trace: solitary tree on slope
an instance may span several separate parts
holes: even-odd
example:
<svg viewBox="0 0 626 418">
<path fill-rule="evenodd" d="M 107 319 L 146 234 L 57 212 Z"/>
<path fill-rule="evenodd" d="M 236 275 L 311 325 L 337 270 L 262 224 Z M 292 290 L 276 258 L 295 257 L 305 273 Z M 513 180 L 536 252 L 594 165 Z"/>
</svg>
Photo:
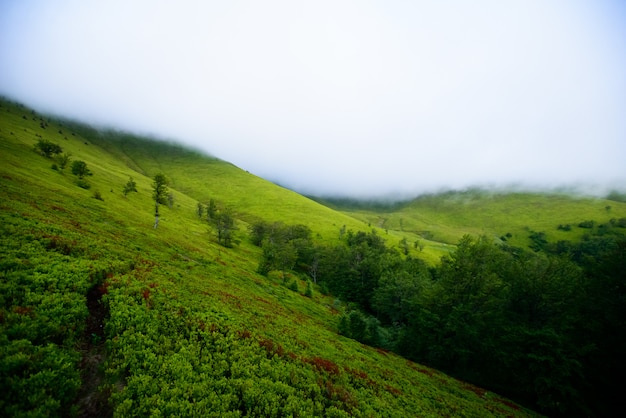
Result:
<svg viewBox="0 0 626 418">
<path fill-rule="evenodd" d="M 155 202 L 155 222 L 154 226 L 155 230 L 158 226 L 159 218 L 159 204 L 168 204 L 168 183 L 167 179 L 163 173 L 159 173 L 154 176 L 152 187 L 153 185 L 153 198 Z"/>
</svg>

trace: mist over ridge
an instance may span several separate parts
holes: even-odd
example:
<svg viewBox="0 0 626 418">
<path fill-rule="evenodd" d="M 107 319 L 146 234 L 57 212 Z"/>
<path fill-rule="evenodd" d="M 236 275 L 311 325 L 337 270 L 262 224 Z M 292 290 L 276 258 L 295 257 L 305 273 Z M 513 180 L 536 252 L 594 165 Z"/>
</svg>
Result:
<svg viewBox="0 0 626 418">
<path fill-rule="evenodd" d="M 120 0 L 88 5 L 72 0 L 56 2 L 3 2 L 0 6 L 0 93 L 43 112 L 115 129 L 175 140 L 305 195 L 400 201 L 425 193 L 476 187 L 492 190 L 563 190 L 576 194 L 599 196 L 626 186 L 626 27 L 626 6 L 616 0 L 589 3 L 517 1 L 502 4 L 453 2 L 448 6 L 423 2 L 319 2 L 303 5 L 280 0 L 265 2 L 237 1 L 226 3 L 187 0 L 173 4 L 138 1 L 130 5 Z"/>
</svg>

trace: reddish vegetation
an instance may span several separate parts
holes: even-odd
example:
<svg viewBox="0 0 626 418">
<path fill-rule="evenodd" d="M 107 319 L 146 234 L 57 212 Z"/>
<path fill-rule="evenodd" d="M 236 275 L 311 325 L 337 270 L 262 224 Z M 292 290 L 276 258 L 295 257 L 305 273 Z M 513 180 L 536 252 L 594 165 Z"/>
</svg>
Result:
<svg viewBox="0 0 626 418">
<path fill-rule="evenodd" d="M 217 291 L 218 295 L 219 294 L 220 298 L 223 302 L 228 303 L 234 305 L 238 308 L 242 308 L 242 306 L 241 302 L 238 297 L 229 293 L 222 291 Z"/>
<path fill-rule="evenodd" d="M 108 293 L 108 289 L 110 284 L 109 281 L 107 281 L 105 282 L 99 286 L 98 287 L 98 293 L 99 291 L 101 295 L 107 294 Z M 111 278 L 112 276 L 112 274 L 110 272 L 108 276 L 107 274 L 107 278 Z"/>
<path fill-rule="evenodd" d="M 385 356 L 388 356 L 389 350 L 384 349 L 380 348 L 376 348 L 376 351 L 381 354 Z"/>
<path fill-rule="evenodd" d="M 369 375 L 366 372 L 354 369 L 347 367 L 347 366 L 343 368 L 352 376 L 356 378 L 360 379 L 370 386 L 375 386 L 376 382 L 370 378 L 369 379 Z"/>
<path fill-rule="evenodd" d="M 402 395 L 403 392 L 400 390 L 396 388 L 389 385 L 385 385 L 385 388 L 387 391 L 396 395 Z"/>
<path fill-rule="evenodd" d="M 272 356 L 277 355 L 281 358 L 284 354 L 284 350 L 283 347 L 279 344 L 274 344 L 274 342 L 268 339 L 261 338 L 259 341 L 259 345 L 265 349 L 269 358 L 274 357 Z"/>
<path fill-rule="evenodd" d="M 358 402 L 350 392 L 344 388 L 336 385 L 330 380 L 324 380 L 320 378 L 318 380 L 318 384 L 327 398 L 331 400 L 340 402 L 345 410 L 350 413 L 350 409 L 358 408 Z"/>
<path fill-rule="evenodd" d="M 425 374 L 430 377 L 431 377 L 435 374 L 434 373 L 432 370 L 419 368 L 414 368 L 419 372 Z"/>
<path fill-rule="evenodd" d="M 254 299 L 261 302 L 269 305 L 270 304 L 272 303 L 268 301 L 267 300 L 257 296 L 254 296 Z"/>
<path fill-rule="evenodd" d="M 320 370 L 325 371 L 331 375 L 339 375 L 339 366 L 333 362 L 329 360 L 321 358 L 317 356 L 309 359 L 304 359 L 304 361 L 314 366 Z"/>
<path fill-rule="evenodd" d="M 245 330 L 236 332 L 239 339 L 248 339 L 251 337 L 251 333 L 246 328 Z"/>
<path fill-rule="evenodd" d="M 70 241 L 61 237 L 57 235 L 46 235 L 45 237 L 51 239 L 47 244 L 46 249 L 56 251 L 66 255 L 70 255 L 75 247 L 77 246 L 77 241 L 75 240 Z"/>
<path fill-rule="evenodd" d="M 501 403 L 514 410 L 520 410 L 520 407 L 517 405 L 507 400 L 498 398 L 494 398 L 494 400 Z"/>
<path fill-rule="evenodd" d="M 486 393 L 487 391 L 484 389 L 473 385 L 468 383 L 464 383 L 462 384 L 463 388 L 464 388 L 473 392 L 482 398 Z"/>
<path fill-rule="evenodd" d="M 407 361 L 407 365 L 414 370 L 427 375 L 427 376 L 431 377 L 435 374 L 432 370 L 418 367 L 417 366 L 416 364 L 410 361 Z"/>
<path fill-rule="evenodd" d="M 33 309 L 32 307 L 29 307 L 15 306 L 13 309 L 14 312 L 20 315 L 29 315 L 32 313 Z"/>
</svg>

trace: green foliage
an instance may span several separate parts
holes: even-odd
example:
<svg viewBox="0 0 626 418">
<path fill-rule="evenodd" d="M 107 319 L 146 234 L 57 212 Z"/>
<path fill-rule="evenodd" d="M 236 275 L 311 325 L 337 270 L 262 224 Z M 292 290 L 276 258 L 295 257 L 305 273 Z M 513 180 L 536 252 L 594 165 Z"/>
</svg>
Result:
<svg viewBox="0 0 626 418">
<path fill-rule="evenodd" d="M 152 197 L 156 204 L 167 204 L 168 200 L 168 181 L 163 173 L 158 173 L 153 177 L 152 190 L 153 190 Z"/>
<path fill-rule="evenodd" d="M 64 151 L 59 144 L 50 141 L 42 138 L 37 141 L 34 147 L 36 151 L 47 158 L 50 158 L 60 154 Z"/>
<path fill-rule="evenodd" d="M 366 344 L 376 347 L 384 346 L 382 334 L 384 332 L 380 326 L 380 322 L 375 317 L 366 315 L 357 310 L 351 310 L 348 312 L 343 314 L 340 318 L 338 326 L 338 330 L 340 334 Z"/>
<path fill-rule="evenodd" d="M 279 222 L 271 224 L 261 221 L 253 224 L 249 227 L 252 243 L 262 247 L 262 256 L 257 270 L 260 274 L 267 275 L 270 271 L 277 270 L 281 271 L 284 279 L 286 272 L 299 265 L 300 270 L 305 271 L 310 270 L 310 265 L 313 264 L 315 256 L 311 238 L 311 230 L 304 225 L 286 225 Z"/>
<path fill-rule="evenodd" d="M 235 242 L 234 237 L 234 233 L 237 229 L 233 212 L 231 209 L 227 209 L 216 214 L 212 219 L 214 224 L 217 231 L 218 243 L 227 248 L 231 248 Z"/>
<path fill-rule="evenodd" d="M 589 359 L 604 339 L 595 327 L 581 326 L 585 318 L 595 317 L 596 324 L 611 323 L 624 313 L 621 308 L 601 320 L 596 311 L 590 317 L 587 299 L 592 285 L 577 262 L 589 272 L 599 271 L 606 261 L 603 257 L 619 248 L 615 243 L 625 240 L 613 222 L 597 228 L 595 237 L 588 237 L 578 244 L 568 244 L 567 253 L 576 257 L 547 256 L 542 252 L 554 249 L 542 233 L 535 233 L 534 239 L 542 244 L 532 254 L 518 248 L 495 245 L 490 238 L 465 236 L 459 242 L 456 249 L 435 268 L 410 258 L 403 260 L 381 248 L 375 235 L 347 234 L 347 245 L 323 252 L 321 280 L 328 280 L 333 271 L 328 268 L 334 265 L 338 272 L 334 290 L 349 301 L 358 303 L 362 310 L 350 309 L 339 318 L 338 329 L 341 334 L 366 344 L 393 349 L 411 359 L 429 364 L 470 382 L 505 394 L 550 414 L 569 414 L 580 411 L 600 410 L 589 400 L 583 400 L 589 391 L 583 382 L 598 375 Z M 371 282 L 350 280 L 348 272 L 353 270 L 355 279 L 360 277 L 356 270 L 353 249 L 358 249 L 358 265 L 367 265 L 374 260 L 385 268 L 369 272 L 377 278 Z M 602 296 L 604 302 L 596 305 L 622 306 L 609 300 L 623 297 L 623 293 Z M 360 286 L 374 286 L 374 292 L 363 301 L 366 290 L 354 290 Z M 620 277 L 620 267 L 615 266 L 608 277 Z M 590 398 L 608 400 L 605 395 L 597 394 Z M 380 324 L 368 311 L 385 321 Z M 604 348 L 604 357 L 612 350 Z M 617 345 L 626 348 L 623 340 Z M 608 383 L 601 386 L 610 391 Z M 339 285 L 348 282 L 348 288 Z M 620 254 L 616 260 L 625 258 Z"/>
<path fill-rule="evenodd" d="M 402 251 L 402 252 L 404 255 L 408 255 L 409 253 L 409 247 L 408 242 L 406 238 L 404 238 L 399 242 L 399 246 Z"/>
<path fill-rule="evenodd" d="M 542 250 L 543 249 L 544 249 L 548 242 L 547 239 L 546 234 L 543 232 L 530 231 L 532 232 L 529 235 L 529 239 L 531 240 L 531 244 L 528 246 L 532 249 L 537 252 Z"/>
<path fill-rule="evenodd" d="M 76 186 L 77 184 L 80 188 L 85 189 L 87 190 L 91 188 L 91 185 L 87 180 L 78 178 L 76 181 Z"/>
<path fill-rule="evenodd" d="M 205 208 L 203 204 L 199 202 L 197 203 L 196 212 L 198 218 L 202 219 L 203 215 L 204 217 L 204 212 Z"/>
<path fill-rule="evenodd" d="M 60 169 L 63 170 L 66 168 L 69 163 L 71 159 L 71 153 L 65 153 L 57 155 L 56 160 Z"/>
<path fill-rule="evenodd" d="M 210 199 L 209 203 L 207 207 L 207 217 L 209 221 L 213 220 L 216 217 L 217 213 L 217 207 L 216 203 L 214 199 Z"/>
<path fill-rule="evenodd" d="M 129 179 L 123 188 L 123 195 L 126 196 L 131 192 L 138 192 L 137 189 L 137 185 L 133 178 L 129 176 Z"/>
<path fill-rule="evenodd" d="M 154 176 L 152 184 L 152 197 L 155 203 L 155 219 L 154 228 L 156 229 L 159 224 L 159 204 L 167 204 L 168 200 L 168 181 L 164 174 L 159 173 Z"/>
<path fill-rule="evenodd" d="M 610 200 L 618 202 L 626 202 L 626 193 L 615 191 L 611 191 L 607 196 L 607 200 Z"/>
<path fill-rule="evenodd" d="M 107 261 L 99 260 L 96 252 L 90 252 L 81 236 L 75 232 L 60 229 L 47 223 L 39 223 L 35 219 L 2 211 L 0 215 L 0 303 L 0 397 L 0 410 L 3 416 L 68 416 L 82 383 L 79 365 L 81 356 L 77 349 L 83 339 L 88 312 L 85 302 L 87 291 L 101 275 L 97 272 L 108 270 L 113 265 L 112 253 Z"/>
<path fill-rule="evenodd" d="M 307 280 L 306 284 L 306 288 L 304 294 L 304 296 L 311 298 L 313 297 L 313 286 L 311 281 L 309 280 Z"/>
<path fill-rule="evenodd" d="M 85 180 L 83 179 L 87 176 L 92 176 L 93 174 L 88 168 L 86 163 L 81 160 L 77 160 L 72 162 L 71 169 L 72 174 L 76 175 L 80 180 Z"/>
<path fill-rule="evenodd" d="M 592 220 L 585 220 L 587 221 L 580 222 L 577 227 L 589 229 L 594 227 L 595 226 L 595 222 Z"/>
<path fill-rule="evenodd" d="M 0 124 L 0 196 L 0 416 L 85 416 L 93 399 L 101 398 L 105 416 L 529 416 L 531 412 L 495 394 L 501 392 L 550 414 L 608 415 L 618 403 L 625 348 L 623 276 L 625 256 L 619 217 L 626 217 L 625 206 L 615 201 L 609 214 L 605 203 L 577 202 L 577 211 L 564 198 L 492 198 L 492 204 L 511 209 L 507 217 L 485 206 L 483 198 L 465 201 L 447 195 L 450 204 L 425 199 L 419 219 L 406 205 L 383 217 L 388 236 L 364 225 L 383 225 L 378 217 L 361 222 L 264 181 L 229 164 L 167 143 L 152 142 L 124 134 L 100 132 L 65 121 L 61 130 L 72 133 L 63 145 L 79 159 L 99 169 L 93 180 L 94 190 L 122 189 L 132 174 L 138 190 L 150 190 L 154 173 L 167 171 L 179 210 L 167 212 L 170 220 L 157 234 L 144 223 L 156 201 L 142 192 L 132 202 L 112 193 L 103 206 L 63 176 L 50 174 L 50 163 L 32 152 L 38 120 L 21 118 L 25 110 L 2 101 Z M 242 228 L 266 219 L 261 229 L 228 250 L 206 237 L 206 224 L 199 222 L 194 209 L 211 196 L 221 203 L 213 215 L 235 206 L 232 218 Z M 313 298 L 290 291 L 277 274 L 257 275 L 267 241 L 289 246 L 292 261 L 284 265 L 284 276 L 298 285 L 307 276 Z M 529 227 L 546 232 L 546 244 L 536 253 L 494 244 L 490 238 L 450 238 L 483 229 L 494 237 L 509 229 L 515 234 L 506 242 L 526 247 Z M 561 217 L 523 216 L 518 211 L 540 202 L 557 207 Z M 554 228 L 558 223 L 576 225 L 582 219 L 597 219 L 594 227 L 563 232 Z M 412 247 L 406 255 L 396 244 L 403 238 L 424 242 L 423 253 Z M 416 231 L 427 231 L 458 246 L 422 239 Z M 434 365 L 464 380 L 460 381 L 408 359 Z M 50 139 L 59 140 L 60 122 L 51 120 Z M 349 338 L 404 354 L 407 358 L 362 344 Z M 403 233 L 395 230 L 401 217 Z"/>
<path fill-rule="evenodd" d="M 93 194 L 93 198 L 97 200 L 104 201 L 104 200 L 100 191 L 96 190 Z"/>
</svg>

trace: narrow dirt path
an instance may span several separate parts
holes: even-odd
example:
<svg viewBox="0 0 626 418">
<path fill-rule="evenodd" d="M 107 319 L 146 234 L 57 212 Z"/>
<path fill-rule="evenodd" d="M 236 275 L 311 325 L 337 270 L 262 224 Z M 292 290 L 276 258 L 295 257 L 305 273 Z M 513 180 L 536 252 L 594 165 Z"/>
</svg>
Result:
<svg viewBox="0 0 626 418">
<path fill-rule="evenodd" d="M 104 382 L 104 373 L 103 366 L 106 356 L 104 328 L 104 322 L 108 315 L 108 309 L 102 301 L 102 296 L 105 291 L 105 286 L 99 285 L 94 287 L 87 293 L 87 304 L 89 315 L 81 348 L 82 358 L 80 365 L 83 385 L 76 399 L 76 405 L 78 409 L 78 417 L 83 418 L 108 417 L 112 416 L 112 410 L 108 403 L 108 394 L 98 389 Z"/>
</svg>

